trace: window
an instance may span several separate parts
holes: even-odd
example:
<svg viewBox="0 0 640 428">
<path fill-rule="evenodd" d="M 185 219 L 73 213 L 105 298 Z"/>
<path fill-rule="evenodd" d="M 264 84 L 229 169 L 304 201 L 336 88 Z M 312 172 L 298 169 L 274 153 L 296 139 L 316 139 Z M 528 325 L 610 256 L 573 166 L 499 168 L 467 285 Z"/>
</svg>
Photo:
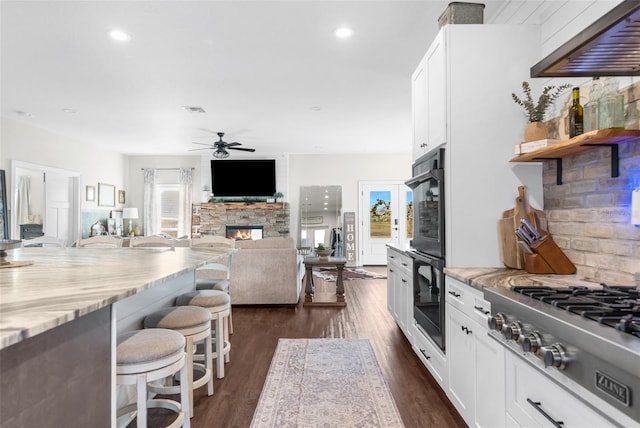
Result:
<svg viewBox="0 0 640 428">
<path fill-rule="evenodd" d="M 156 191 L 157 192 L 156 199 L 158 204 L 157 211 L 159 213 L 158 220 L 158 227 L 159 233 L 164 233 L 172 236 L 177 239 L 178 235 L 179 223 L 186 221 L 183 217 L 181 220 L 180 209 L 180 186 L 177 184 L 158 184 Z"/>
</svg>

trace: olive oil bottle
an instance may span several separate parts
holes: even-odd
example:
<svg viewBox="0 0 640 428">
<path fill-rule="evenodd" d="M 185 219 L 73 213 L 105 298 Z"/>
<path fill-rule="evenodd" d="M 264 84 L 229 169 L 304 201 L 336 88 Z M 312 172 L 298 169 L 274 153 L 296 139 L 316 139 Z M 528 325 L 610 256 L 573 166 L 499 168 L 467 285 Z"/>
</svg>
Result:
<svg viewBox="0 0 640 428">
<path fill-rule="evenodd" d="M 569 110 L 569 137 L 572 138 L 576 136 L 580 135 L 584 132 L 583 121 L 583 108 L 580 102 L 580 95 L 578 87 L 574 87 L 572 91 L 572 104 Z"/>
</svg>

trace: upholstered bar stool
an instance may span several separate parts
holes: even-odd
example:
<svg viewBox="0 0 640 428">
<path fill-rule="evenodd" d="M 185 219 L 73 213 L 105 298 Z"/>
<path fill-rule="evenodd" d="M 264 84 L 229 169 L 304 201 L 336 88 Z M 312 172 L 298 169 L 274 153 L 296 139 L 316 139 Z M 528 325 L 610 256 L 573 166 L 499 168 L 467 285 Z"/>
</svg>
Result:
<svg viewBox="0 0 640 428">
<path fill-rule="evenodd" d="M 187 377 L 180 377 L 180 386 L 154 384 L 149 387 L 151 391 L 164 394 L 175 394 L 184 383 L 188 384 L 190 409 L 188 414 L 193 418 L 193 391 L 207 383 L 207 395 L 211 396 L 213 392 L 213 385 L 211 324 L 211 315 L 209 311 L 197 306 L 175 306 L 160 309 L 146 316 L 143 322 L 144 328 L 163 328 L 172 330 L 182 334 L 186 341 L 185 345 L 186 357 Z M 208 357 L 201 363 L 194 363 L 194 347 L 199 342 L 204 342 L 204 347 Z M 199 377 L 194 380 L 194 370 L 198 372 Z"/>
<path fill-rule="evenodd" d="M 187 377 L 187 367 L 185 361 L 185 337 L 177 332 L 165 329 L 144 329 L 119 334 L 117 338 L 116 363 L 116 384 L 121 385 L 136 385 L 137 402 L 118 409 L 118 417 L 137 411 L 137 428 L 147 428 L 147 408 L 161 408 L 170 410 L 178 415 L 168 427 L 190 427 L 189 411 L 190 407 L 188 384 L 181 385 L 180 392 L 180 403 L 171 399 L 148 398 L 149 383 L 179 373 L 182 378 Z"/>
<path fill-rule="evenodd" d="M 177 297 L 176 302 L 177 306 L 189 305 L 203 307 L 211 313 L 212 332 L 215 332 L 215 351 L 212 356 L 216 360 L 217 378 L 224 378 L 224 363 L 230 361 L 229 353 L 231 347 L 229 337 L 228 321 L 231 308 L 231 301 L 229 295 L 223 291 L 215 290 L 198 290 L 186 293 Z"/>
<path fill-rule="evenodd" d="M 190 240 L 190 244 L 192 248 L 210 248 L 221 249 L 229 251 L 226 262 L 211 262 L 200 268 L 196 272 L 196 290 L 216 290 L 223 291 L 229 294 L 233 253 L 235 248 L 235 240 L 215 235 L 203 235 L 199 238 Z M 233 316 L 231 308 L 228 320 L 228 330 L 229 334 L 233 334 Z M 212 273 L 214 276 L 216 272 L 223 277 L 211 277 Z"/>
</svg>

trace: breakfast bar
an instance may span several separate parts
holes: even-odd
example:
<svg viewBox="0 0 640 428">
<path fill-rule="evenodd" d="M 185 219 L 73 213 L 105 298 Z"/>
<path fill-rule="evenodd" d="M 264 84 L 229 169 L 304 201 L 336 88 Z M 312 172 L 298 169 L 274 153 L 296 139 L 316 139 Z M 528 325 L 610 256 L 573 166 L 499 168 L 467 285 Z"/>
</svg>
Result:
<svg viewBox="0 0 640 428">
<path fill-rule="evenodd" d="M 0 269 L 0 426 L 81 426 L 104 427 L 115 426 L 115 358 L 116 337 L 119 332 L 140 328 L 145 314 L 164 306 L 171 306 L 177 295 L 195 288 L 195 269 L 227 255 L 226 251 L 210 248 L 202 249 L 180 248 L 109 249 L 69 248 L 21 248 L 9 252 L 9 259 L 17 261 L 33 261 L 32 265 Z"/>
</svg>

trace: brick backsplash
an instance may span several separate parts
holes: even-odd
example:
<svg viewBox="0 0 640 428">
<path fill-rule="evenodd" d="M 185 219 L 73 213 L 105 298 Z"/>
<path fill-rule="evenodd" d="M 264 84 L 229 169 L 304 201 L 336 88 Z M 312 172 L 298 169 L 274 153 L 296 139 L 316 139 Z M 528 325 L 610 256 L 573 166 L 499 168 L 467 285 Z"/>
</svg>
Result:
<svg viewBox="0 0 640 428">
<path fill-rule="evenodd" d="M 592 281 L 625 284 L 635 284 L 635 273 L 640 271 L 640 228 L 630 224 L 631 191 L 640 185 L 640 140 L 619 144 L 619 177 L 611 177 L 611 149 L 607 147 L 597 147 L 579 154 L 563 158 L 562 185 L 556 185 L 556 161 L 545 161 L 543 170 L 544 196 L 544 208 L 548 221 L 549 233 L 577 268 L 577 275 L 581 278 Z M 640 82 L 620 91 L 625 94 L 626 129 L 640 129 Z M 565 120 L 562 116 L 549 122 L 550 129 L 559 129 Z"/>
</svg>

